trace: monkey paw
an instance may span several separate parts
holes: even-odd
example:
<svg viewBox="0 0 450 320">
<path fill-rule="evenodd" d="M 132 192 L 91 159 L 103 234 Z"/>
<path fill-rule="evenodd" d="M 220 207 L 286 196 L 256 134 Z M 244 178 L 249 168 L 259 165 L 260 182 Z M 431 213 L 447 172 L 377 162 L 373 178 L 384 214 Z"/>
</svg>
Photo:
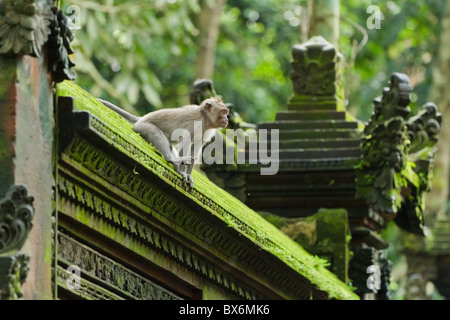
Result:
<svg viewBox="0 0 450 320">
<path fill-rule="evenodd" d="M 189 185 L 190 188 L 192 189 L 194 187 L 194 183 L 193 178 L 190 174 L 184 174 L 183 177 L 183 184 L 184 186 Z"/>
</svg>

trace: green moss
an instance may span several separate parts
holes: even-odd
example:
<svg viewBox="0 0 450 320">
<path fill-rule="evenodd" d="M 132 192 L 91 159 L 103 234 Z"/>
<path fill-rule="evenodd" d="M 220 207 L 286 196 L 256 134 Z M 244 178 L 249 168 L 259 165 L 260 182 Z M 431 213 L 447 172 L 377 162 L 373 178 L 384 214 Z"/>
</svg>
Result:
<svg viewBox="0 0 450 320">
<path fill-rule="evenodd" d="M 200 206 L 204 207 L 211 214 L 239 232 L 257 245 L 263 250 L 269 252 L 322 290 L 328 293 L 331 298 L 342 299 L 359 299 L 354 293 L 332 273 L 326 269 L 323 261 L 311 255 L 295 242 L 262 217 L 225 191 L 215 185 L 199 172 L 193 172 L 196 188 L 192 191 L 188 191 L 175 185 L 173 185 L 180 193 L 194 201 Z M 104 106 L 86 92 L 72 82 L 66 81 L 57 85 L 57 96 L 75 96 L 75 109 L 80 110 L 87 110 L 107 124 L 115 132 L 122 138 L 139 150 L 146 154 L 161 167 L 165 168 L 174 174 L 173 168 L 167 164 L 163 158 L 148 143 L 132 130 L 132 126 L 115 113 Z M 169 184 L 174 183 L 159 173 L 159 169 L 147 163 L 140 162 L 143 166 L 159 175 Z M 119 150 L 131 157 L 135 157 L 138 153 L 123 149 Z M 203 203 L 197 194 L 201 194 L 206 198 L 212 200 L 207 204 Z M 81 215 L 79 219 L 87 219 Z M 120 231 L 112 230 L 108 233 Z"/>
<path fill-rule="evenodd" d="M 325 261 L 325 266 L 330 265 L 332 271 L 339 276 L 342 281 L 347 282 L 348 263 L 350 258 L 350 253 L 348 247 L 351 237 L 348 227 L 348 212 L 344 209 L 320 209 L 317 214 L 304 218 L 286 218 L 264 212 L 260 213 L 264 218 L 272 223 L 291 238 L 298 243 L 310 253 L 318 256 Z M 326 261 L 332 261 L 331 265 Z"/>
<path fill-rule="evenodd" d="M 8 58 L 0 55 L 0 70 L 2 70 L 0 73 L 0 99 L 6 99 L 10 89 L 14 85 L 16 76 L 17 66 L 17 58 Z"/>
</svg>

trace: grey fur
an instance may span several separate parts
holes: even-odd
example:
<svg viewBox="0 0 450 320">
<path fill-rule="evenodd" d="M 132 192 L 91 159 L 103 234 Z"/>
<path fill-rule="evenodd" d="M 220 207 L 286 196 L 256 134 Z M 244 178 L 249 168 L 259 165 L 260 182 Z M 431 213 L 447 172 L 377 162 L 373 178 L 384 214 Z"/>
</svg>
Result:
<svg viewBox="0 0 450 320">
<path fill-rule="evenodd" d="M 198 154 L 203 144 L 203 135 L 208 130 L 228 126 L 228 121 L 227 116 L 228 110 L 220 98 L 211 98 L 205 100 L 199 105 L 189 105 L 178 108 L 157 110 L 140 117 L 135 116 L 129 113 L 109 102 L 101 99 L 97 99 L 111 109 L 133 124 L 133 130 L 141 135 L 144 139 L 155 147 L 163 156 L 167 161 L 172 163 L 175 169 L 182 177 L 185 184 L 189 184 L 192 189 L 193 185 L 193 179 L 191 175 L 194 164 L 194 160 Z M 171 141 L 174 130 L 181 129 L 190 134 L 189 139 L 183 137 L 180 141 Z M 196 121 L 201 123 L 201 136 L 198 136 L 194 126 Z M 182 154 L 187 150 L 188 154 Z"/>
</svg>

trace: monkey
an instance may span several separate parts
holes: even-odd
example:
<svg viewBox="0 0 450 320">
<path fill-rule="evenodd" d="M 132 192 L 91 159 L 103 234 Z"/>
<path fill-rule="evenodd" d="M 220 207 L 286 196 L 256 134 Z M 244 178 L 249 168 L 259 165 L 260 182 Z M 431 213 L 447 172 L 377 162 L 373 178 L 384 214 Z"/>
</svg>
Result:
<svg viewBox="0 0 450 320">
<path fill-rule="evenodd" d="M 151 112 L 139 117 L 132 114 L 107 101 L 98 98 L 97 100 L 110 109 L 116 112 L 126 120 L 133 124 L 133 130 L 141 135 L 145 140 L 156 148 L 163 156 L 165 160 L 171 163 L 174 167 L 175 171 L 181 175 L 185 186 L 194 187 L 194 182 L 191 174 L 193 169 L 195 160 L 200 150 L 204 143 L 203 139 L 207 130 L 219 128 L 226 128 L 228 125 L 228 115 L 229 111 L 223 102 L 221 96 L 206 99 L 199 105 L 193 104 L 187 105 L 177 108 L 162 109 Z M 181 131 L 182 135 L 178 141 L 172 141 L 172 135 Z M 201 123 L 201 135 L 194 128 Z"/>
</svg>

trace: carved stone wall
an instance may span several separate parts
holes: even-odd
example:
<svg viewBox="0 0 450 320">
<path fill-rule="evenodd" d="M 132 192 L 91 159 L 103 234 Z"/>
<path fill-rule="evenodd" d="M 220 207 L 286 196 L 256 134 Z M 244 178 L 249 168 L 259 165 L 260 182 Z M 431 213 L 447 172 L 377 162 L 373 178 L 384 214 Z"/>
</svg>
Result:
<svg viewBox="0 0 450 320">
<path fill-rule="evenodd" d="M 182 298 L 165 289 L 137 273 L 68 236 L 60 232 L 58 235 L 58 279 L 60 288 L 67 288 L 67 281 L 70 280 L 70 273 L 66 272 L 67 268 L 72 265 L 77 266 L 82 270 L 83 274 L 80 274 L 81 284 L 79 288 L 72 289 L 71 293 L 87 299 L 129 299 L 152 300 L 178 300 Z M 97 288 L 102 286 L 102 291 Z"/>
<path fill-rule="evenodd" d="M 179 264 L 179 268 L 187 268 L 195 273 L 199 273 L 230 290 L 246 299 L 258 297 L 255 293 L 242 286 L 235 277 L 225 273 L 216 266 L 171 237 L 147 224 L 142 216 L 136 217 L 128 209 L 105 198 L 106 194 L 99 194 L 88 187 L 87 182 L 80 184 L 73 181 L 74 177 L 61 168 L 58 186 L 58 193 L 60 232 L 70 232 L 71 227 L 66 215 L 84 224 L 86 228 L 91 228 L 109 238 L 114 242 L 122 243 L 133 242 L 131 246 L 125 245 L 124 251 L 128 250 L 137 251 L 147 259 L 153 260 L 152 256 L 157 255 L 167 262 L 173 259 Z M 166 196 L 153 187 L 140 184 L 133 184 L 132 180 L 134 174 L 117 164 L 114 166 L 112 162 L 109 166 L 96 167 L 109 176 L 103 187 L 114 189 L 115 183 L 123 182 L 122 186 L 132 185 L 138 199 L 146 198 L 148 202 L 154 202 L 149 214 L 156 215 L 163 213 L 176 219 L 180 225 L 185 225 L 190 229 L 210 237 L 209 243 L 214 239 L 219 248 L 233 248 L 221 235 L 208 233 L 210 228 L 204 224 L 195 224 L 194 214 L 176 204 L 174 199 Z M 95 246 L 96 238 L 88 238 L 83 241 Z M 66 256 L 62 250 L 66 247 L 58 247 L 58 256 Z M 90 272 L 89 268 L 83 265 L 78 265 L 85 272 Z M 100 159 L 100 155 L 90 154 L 91 159 Z M 70 151 L 75 152 L 82 150 L 72 147 Z M 125 170 L 122 172 L 115 172 L 119 169 Z M 84 144 L 78 140 L 79 145 Z M 239 251 L 232 253 L 238 255 Z M 101 157 L 107 157 L 104 153 Z M 86 155 L 86 150 L 82 149 Z M 94 225 L 90 226 L 91 221 Z"/>
</svg>

